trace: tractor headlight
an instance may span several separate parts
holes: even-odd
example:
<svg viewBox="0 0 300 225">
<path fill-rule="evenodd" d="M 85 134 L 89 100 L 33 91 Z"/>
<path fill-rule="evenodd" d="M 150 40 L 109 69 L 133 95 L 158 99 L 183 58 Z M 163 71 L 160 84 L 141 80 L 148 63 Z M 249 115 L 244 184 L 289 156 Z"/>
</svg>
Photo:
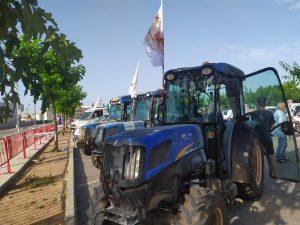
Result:
<svg viewBox="0 0 300 225">
<path fill-rule="evenodd" d="M 129 152 L 127 152 L 124 158 L 124 178 L 127 180 L 131 180 L 135 179 L 139 177 L 140 168 L 141 156 L 141 147 L 137 146 L 130 146 L 130 148 Z"/>
</svg>

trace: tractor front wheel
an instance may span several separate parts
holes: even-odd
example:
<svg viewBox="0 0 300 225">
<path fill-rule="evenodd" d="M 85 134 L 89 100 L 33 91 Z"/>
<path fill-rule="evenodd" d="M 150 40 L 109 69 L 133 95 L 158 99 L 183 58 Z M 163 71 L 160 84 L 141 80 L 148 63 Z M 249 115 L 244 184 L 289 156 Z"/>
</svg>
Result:
<svg viewBox="0 0 300 225">
<path fill-rule="evenodd" d="M 85 155 L 90 156 L 92 153 L 90 147 L 87 145 L 83 145 L 82 150 Z"/>
<path fill-rule="evenodd" d="M 92 164 L 98 169 L 102 168 L 101 167 L 101 157 L 100 156 L 92 155 L 91 160 L 92 160 Z"/>
<path fill-rule="evenodd" d="M 207 188 L 200 187 L 195 185 L 190 188 L 190 193 L 185 195 L 185 202 L 180 208 L 178 216 L 177 225 L 197 225 L 201 224 L 206 225 L 225 225 L 227 224 L 225 203 L 223 198 L 217 191 Z"/>
<path fill-rule="evenodd" d="M 104 215 L 105 217 L 103 210 L 105 208 L 108 206 L 108 201 L 105 196 L 104 192 L 102 188 L 102 187 L 101 183 L 99 186 L 94 188 L 94 192 L 91 199 L 90 200 L 90 206 L 88 212 L 88 218 L 89 216 L 88 224 L 91 225 L 104 225 Z"/>
<path fill-rule="evenodd" d="M 258 139 L 257 139 L 253 137 L 252 145 L 251 146 L 249 163 L 250 169 L 249 168 L 250 174 L 250 183 L 246 184 L 240 184 L 242 183 L 237 184 L 240 197 L 246 200 L 255 200 L 259 199 L 262 194 L 263 190 L 264 180 L 264 158 L 263 149 L 261 144 Z"/>
</svg>

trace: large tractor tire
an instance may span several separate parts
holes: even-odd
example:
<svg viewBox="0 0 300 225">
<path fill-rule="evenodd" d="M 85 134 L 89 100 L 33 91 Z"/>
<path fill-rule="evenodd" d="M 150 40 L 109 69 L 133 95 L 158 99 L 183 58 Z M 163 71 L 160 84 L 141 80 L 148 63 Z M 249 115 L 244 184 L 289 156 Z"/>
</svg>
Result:
<svg viewBox="0 0 300 225">
<path fill-rule="evenodd" d="M 101 167 L 101 157 L 99 156 L 93 155 L 91 156 L 92 164 L 98 169 L 102 168 Z"/>
<path fill-rule="evenodd" d="M 218 192 L 211 189 L 201 187 L 199 186 L 195 185 L 190 188 L 190 193 L 185 195 L 185 202 L 180 208 L 178 215 L 178 219 L 175 224 L 178 225 L 227 225 L 226 212 L 226 208 L 224 200 L 222 196 Z"/>
<path fill-rule="evenodd" d="M 89 146 L 85 145 L 81 148 L 82 150 L 82 151 L 85 155 L 90 156 L 92 154 L 91 149 Z"/>
<path fill-rule="evenodd" d="M 250 170 L 250 183 L 248 184 L 243 184 L 239 183 L 237 184 L 239 195 L 242 198 L 246 200 L 256 200 L 260 198 L 262 194 L 263 190 L 264 180 L 264 156 L 262 144 L 260 142 L 257 138 L 253 137 L 250 153 L 250 158 L 249 162 Z"/>
<path fill-rule="evenodd" d="M 88 220 L 88 225 L 103 225 L 107 224 L 104 222 L 104 214 L 103 209 L 107 207 L 108 206 L 108 202 L 106 198 L 101 184 L 99 186 L 94 188 L 94 192 L 90 200 L 90 204 L 88 212 L 89 222 Z"/>
</svg>

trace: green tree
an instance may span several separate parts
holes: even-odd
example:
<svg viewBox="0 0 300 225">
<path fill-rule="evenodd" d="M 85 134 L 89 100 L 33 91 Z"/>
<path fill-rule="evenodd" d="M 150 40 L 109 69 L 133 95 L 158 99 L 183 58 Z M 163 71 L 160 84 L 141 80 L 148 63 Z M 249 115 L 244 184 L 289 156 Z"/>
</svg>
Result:
<svg viewBox="0 0 300 225">
<path fill-rule="evenodd" d="M 86 97 L 86 93 L 83 91 L 81 86 L 79 85 L 72 85 L 68 87 L 66 88 L 68 89 L 61 90 L 58 94 L 58 99 L 55 103 L 55 109 L 56 107 L 58 113 L 62 113 L 61 114 L 64 120 L 64 124 L 66 124 L 66 122 L 67 118 L 72 117 L 74 116 L 77 106 L 80 105 L 82 100 Z"/>
<path fill-rule="evenodd" d="M 281 61 L 279 62 L 282 67 L 287 73 L 288 74 L 284 76 L 285 81 L 283 83 L 283 87 L 287 98 L 289 99 L 293 99 L 293 101 L 300 102 L 300 67 L 298 63 L 294 62 L 290 65 L 284 62 Z"/>
<path fill-rule="evenodd" d="M 26 41 L 21 37 L 19 47 L 14 49 L 13 54 L 13 60 L 26 60 L 26 66 L 22 70 L 22 74 L 21 79 L 26 88 L 26 95 L 28 91 L 33 97 L 35 103 L 38 99 L 42 101 L 42 112 L 45 112 L 47 108 L 52 108 L 53 112 L 55 129 L 55 143 L 54 148 L 58 149 L 57 128 L 57 123 L 56 119 L 57 111 L 57 103 L 60 99 L 62 95 L 62 92 L 77 84 L 82 78 L 85 72 L 85 68 L 81 65 L 76 65 L 82 57 L 82 53 L 75 45 L 75 44 L 66 39 L 65 35 L 56 35 L 48 41 L 57 42 L 56 47 L 53 47 L 46 42 L 41 41 L 39 38 Z"/>
<path fill-rule="evenodd" d="M 290 66 L 289 64 L 282 61 L 279 62 L 279 63 L 282 67 L 288 74 L 283 77 L 289 81 L 292 81 L 296 83 L 297 87 L 300 83 L 300 67 L 298 63 L 294 62 Z"/>
<path fill-rule="evenodd" d="M 38 6 L 37 0 L 2 0 L 0 3 L 0 93 L 5 103 L 5 107 L 1 109 L 5 119 L 7 118 L 9 110 L 8 106 L 9 102 L 16 103 L 20 101 L 14 85 L 22 78 L 23 83 L 25 81 L 30 83 L 24 83 L 27 92 L 28 85 L 29 87 L 34 79 L 35 78 L 28 77 L 24 78 L 23 75 L 22 70 L 27 67 L 27 63 L 28 59 L 24 58 L 20 58 L 12 60 L 14 49 L 18 48 L 21 42 L 19 36 L 23 35 L 24 40 L 26 41 L 32 38 L 43 37 L 46 42 L 47 40 L 47 47 L 57 44 L 53 40 L 53 37 L 58 33 L 58 28 L 56 23 L 52 17 L 51 13 L 48 13 Z"/>
</svg>

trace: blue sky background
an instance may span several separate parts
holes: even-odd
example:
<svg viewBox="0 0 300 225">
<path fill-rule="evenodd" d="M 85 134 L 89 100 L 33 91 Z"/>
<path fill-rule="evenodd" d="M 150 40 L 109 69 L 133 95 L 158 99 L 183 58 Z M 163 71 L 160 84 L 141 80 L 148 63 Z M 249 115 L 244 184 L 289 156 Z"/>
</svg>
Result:
<svg viewBox="0 0 300 225">
<path fill-rule="evenodd" d="M 203 61 L 216 62 L 225 62 L 233 64 L 248 73 L 265 67 L 272 66 L 283 72 L 278 65 L 278 61 L 282 60 L 290 63 L 295 61 L 300 63 L 300 0 L 180 0 L 164 0 L 165 65 L 166 70 L 173 68 L 201 65 Z M 160 0 L 41 0 L 40 5 L 47 11 L 52 12 L 53 16 L 59 25 L 60 31 L 64 33 L 82 49 L 84 57 L 82 63 L 86 68 L 86 75 L 81 84 L 88 95 L 83 103 L 91 104 L 101 95 L 106 102 L 112 97 L 127 94 L 137 63 L 140 62 L 140 70 L 138 84 L 138 92 L 156 89 L 161 86 L 162 78 L 161 69 L 152 67 L 147 57 L 142 42 L 160 5 Z M 25 107 L 30 104 L 29 111 L 34 111 L 31 96 L 22 97 Z"/>
</svg>

